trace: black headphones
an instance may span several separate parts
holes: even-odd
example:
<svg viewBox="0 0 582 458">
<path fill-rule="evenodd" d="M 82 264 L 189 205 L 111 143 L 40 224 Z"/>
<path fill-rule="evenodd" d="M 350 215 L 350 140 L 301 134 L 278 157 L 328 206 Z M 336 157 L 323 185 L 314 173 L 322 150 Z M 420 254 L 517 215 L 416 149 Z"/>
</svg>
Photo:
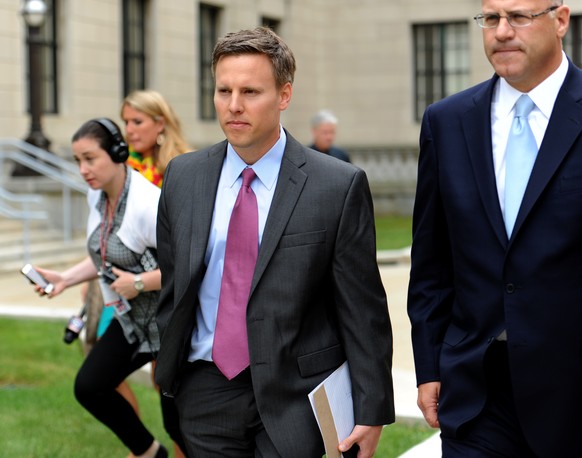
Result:
<svg viewBox="0 0 582 458">
<path fill-rule="evenodd" d="M 129 158 L 129 151 L 128 146 L 125 142 L 119 129 L 110 119 L 106 118 L 99 118 L 93 120 L 103 127 L 111 136 L 113 140 L 113 144 L 107 152 L 115 163 L 123 163 Z"/>
</svg>

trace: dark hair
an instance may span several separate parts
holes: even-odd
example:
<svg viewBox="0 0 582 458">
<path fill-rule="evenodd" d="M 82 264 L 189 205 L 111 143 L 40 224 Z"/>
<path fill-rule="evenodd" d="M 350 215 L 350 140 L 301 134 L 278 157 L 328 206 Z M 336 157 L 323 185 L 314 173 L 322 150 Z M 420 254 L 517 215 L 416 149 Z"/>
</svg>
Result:
<svg viewBox="0 0 582 458">
<path fill-rule="evenodd" d="M 93 119 L 84 123 L 73 135 L 71 142 L 75 142 L 84 138 L 89 138 L 95 140 L 99 145 L 99 147 L 109 153 L 112 149 L 115 143 L 115 141 L 111 133 L 101 124 L 94 119 Z M 111 124 L 113 124 L 119 133 L 119 134 L 122 139 L 122 135 L 118 125 L 113 120 L 109 120 Z"/>
<path fill-rule="evenodd" d="M 258 27 L 253 30 L 242 30 L 238 32 L 229 33 L 219 40 L 214 48 L 212 62 L 212 71 L 214 76 L 218 62 L 222 57 L 234 55 L 251 54 L 262 54 L 267 56 L 271 61 L 277 86 L 280 87 L 287 83 L 293 83 L 296 64 L 293 53 L 284 41 L 270 29 L 265 27 Z"/>
</svg>

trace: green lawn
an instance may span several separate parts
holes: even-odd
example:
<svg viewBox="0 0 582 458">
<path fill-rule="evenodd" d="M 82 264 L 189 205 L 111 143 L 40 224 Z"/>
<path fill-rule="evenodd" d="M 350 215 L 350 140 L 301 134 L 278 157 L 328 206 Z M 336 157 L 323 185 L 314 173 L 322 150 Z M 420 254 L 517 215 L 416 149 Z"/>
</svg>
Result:
<svg viewBox="0 0 582 458">
<path fill-rule="evenodd" d="M 25 458 L 98 458 L 125 457 L 128 453 L 114 435 L 83 409 L 74 399 L 72 388 L 74 377 L 83 357 L 79 343 L 64 345 L 62 338 L 65 321 L 24 320 L 0 317 L 0 440 L 1 456 Z M 415 444 L 432 435 L 434 431 L 421 424 L 398 423 L 385 429 L 376 456 L 382 458 L 396 457 Z M 151 388 L 134 383 L 133 387 L 139 400 L 142 417 L 155 436 L 168 446 L 172 443 L 163 429 L 159 407 L 159 395 Z"/>
<path fill-rule="evenodd" d="M 397 249 L 406 247 L 411 245 L 412 237 L 412 218 L 409 216 L 378 216 L 376 220 L 377 250 L 382 250 Z"/>
<path fill-rule="evenodd" d="M 0 318 L 0 456 L 26 458 L 97 458 L 126 457 L 128 452 L 109 430 L 96 420 L 79 405 L 73 396 L 73 383 L 76 372 L 82 361 L 83 355 L 78 341 L 69 346 L 62 341 L 65 322 Z M 140 401 L 142 417 L 155 436 L 169 446 L 171 442 L 163 430 L 159 405 L 159 396 L 153 389 L 137 384 L 132 384 Z"/>
</svg>

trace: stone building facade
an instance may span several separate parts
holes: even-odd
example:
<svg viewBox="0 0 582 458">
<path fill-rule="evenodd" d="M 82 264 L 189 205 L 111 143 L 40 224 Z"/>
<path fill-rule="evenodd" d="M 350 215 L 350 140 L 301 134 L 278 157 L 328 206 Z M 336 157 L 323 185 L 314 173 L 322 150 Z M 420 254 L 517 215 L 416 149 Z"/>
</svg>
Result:
<svg viewBox="0 0 582 458">
<path fill-rule="evenodd" d="M 338 143 L 349 150 L 371 174 L 384 175 L 382 167 L 401 168 L 402 174 L 413 173 L 414 159 L 406 159 L 416 148 L 422 112 L 428 103 L 487 78 L 493 73 L 482 51 L 481 31 L 471 18 L 482 9 L 480 0 L 233 0 L 45 0 L 49 6 L 49 21 L 43 27 L 45 42 L 45 85 L 46 113 L 43 117 L 43 131 L 52 142 L 52 151 L 67 156 L 70 136 L 83 121 L 96 116 L 108 116 L 119 122 L 120 104 L 126 92 L 133 88 L 148 87 L 162 92 L 177 111 L 191 145 L 198 148 L 224 138 L 213 115 L 211 79 L 208 60 L 214 41 L 227 32 L 264 24 L 271 26 L 287 41 L 295 53 L 298 67 L 291 106 L 284 114 L 283 123 L 299 141 L 310 142 L 309 118 L 317 109 L 330 108 L 339 118 Z M 16 0 L 0 0 L 0 137 L 25 137 L 29 126 L 28 101 L 26 29 Z M 582 33 L 579 21 L 582 7 L 572 5 L 574 20 L 567 47 L 577 63 Z M 404 160 L 383 159 L 391 150 Z"/>
</svg>

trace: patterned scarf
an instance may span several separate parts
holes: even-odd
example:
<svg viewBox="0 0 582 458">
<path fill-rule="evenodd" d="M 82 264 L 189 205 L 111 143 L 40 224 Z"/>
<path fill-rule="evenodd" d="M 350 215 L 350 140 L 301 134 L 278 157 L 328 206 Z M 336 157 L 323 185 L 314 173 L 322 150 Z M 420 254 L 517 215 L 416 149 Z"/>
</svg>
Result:
<svg viewBox="0 0 582 458">
<path fill-rule="evenodd" d="M 141 174 L 147 179 L 158 187 L 162 187 L 163 176 L 156 167 L 153 162 L 153 157 L 143 157 L 140 153 L 130 150 L 129 157 L 126 164 Z"/>
</svg>

